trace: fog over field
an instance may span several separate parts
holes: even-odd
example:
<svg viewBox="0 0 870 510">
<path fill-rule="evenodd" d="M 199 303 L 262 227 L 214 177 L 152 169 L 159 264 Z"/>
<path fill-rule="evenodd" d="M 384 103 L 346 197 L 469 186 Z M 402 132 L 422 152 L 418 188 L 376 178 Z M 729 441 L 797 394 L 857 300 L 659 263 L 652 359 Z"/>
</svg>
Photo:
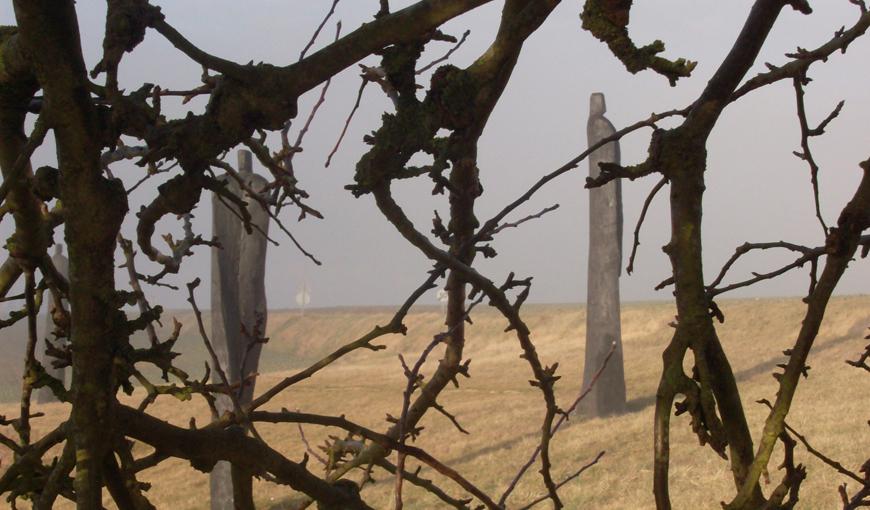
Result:
<svg viewBox="0 0 870 510">
<path fill-rule="evenodd" d="M 667 44 L 666 56 L 699 61 L 693 75 L 672 89 L 664 78 L 649 72 L 631 76 L 604 46 L 580 28 L 578 3 L 564 1 L 526 45 L 515 73 L 485 132 L 479 151 L 484 192 L 477 215 L 484 221 L 540 177 L 583 151 L 589 93 L 605 92 L 609 117 L 618 129 L 655 112 L 686 106 L 704 86 L 740 29 L 750 0 L 639 2 L 633 10 L 632 36 L 643 44 L 659 38 Z M 354 66 L 335 78 L 295 164 L 298 178 L 326 219 L 295 223 L 296 211 L 287 209 L 281 216 L 304 245 L 325 263 L 319 267 L 310 262 L 274 227 L 273 234 L 283 245 L 269 248 L 267 290 L 270 308 L 292 308 L 298 287 L 307 281 L 314 306 L 400 303 L 424 278 L 429 265 L 381 217 L 369 196 L 356 200 L 342 187 L 352 181 L 354 164 L 365 150 L 361 137 L 380 125 L 380 114 L 393 108 L 376 86 L 366 87 L 361 107 L 329 169 L 323 165 L 354 102 L 360 81 Z M 807 165 L 792 155 L 800 141 L 791 82 L 786 81 L 753 93 L 728 109 L 711 137 L 705 206 L 705 262 L 709 279 L 742 242 L 784 240 L 816 246 L 822 243 L 821 227 L 815 222 Z M 500 256 L 481 263 L 481 270 L 498 282 L 510 271 L 535 278 L 529 302 L 579 302 L 585 299 L 588 205 L 583 183 L 588 169 L 585 165 L 551 184 L 510 218 L 514 220 L 556 203 L 562 207 L 541 219 L 499 235 L 493 245 Z M 243 2 L 224 0 L 156 1 L 179 31 L 207 51 L 241 62 L 252 60 L 284 64 L 295 61 L 331 2 L 310 0 Z M 839 54 L 812 70 L 806 98 L 811 125 L 821 120 L 841 99 L 846 101 L 843 112 L 829 127 L 825 136 L 813 139 L 813 149 L 821 168 L 822 211 L 831 225 L 861 176 L 856 163 L 867 158 L 870 67 L 853 63 L 869 61 L 870 39 L 862 38 L 849 47 L 849 66 Z M 809 17 L 787 9 L 777 23 L 750 76 L 765 69 L 764 62 L 781 63 L 796 44 L 809 49 L 829 39 L 834 31 L 854 21 L 856 9 L 847 1 L 814 2 L 815 13 Z M 158 83 L 165 88 L 187 89 L 199 85 L 200 69 L 159 37 L 150 37 L 121 65 L 121 86 L 138 87 L 143 81 Z M 661 193 L 647 217 L 635 273 L 622 279 L 622 297 L 627 301 L 670 299 L 670 291 L 656 292 L 652 288 L 671 273 L 660 247 L 667 242 L 669 225 L 665 196 Z M 494 2 L 447 25 L 445 31 L 457 36 L 470 28 L 469 38 L 451 60 L 465 66 L 491 42 L 502 3 Z M 396 197 L 426 232 L 434 210 L 446 213 L 445 197 L 431 197 L 431 181 L 422 179 L 397 186 Z M 100 56 L 105 3 L 77 2 L 87 64 L 91 68 Z M 626 247 L 643 201 L 655 180 L 651 178 L 624 184 Z M 737 295 L 799 295 L 806 291 L 806 274 L 797 273 Z M 341 1 L 333 20 L 342 20 L 344 34 L 371 18 L 374 2 Z M 209 250 L 201 246 L 172 282 L 180 286 L 196 277 L 209 281 Z M 650 130 L 643 130 L 622 141 L 623 163 L 635 163 L 645 158 Z M 870 269 L 859 261 L 840 285 L 840 293 L 866 293 Z M 734 276 L 776 267 L 789 256 L 767 252 L 738 265 Z M 184 293 L 151 288 L 152 301 L 173 308 L 187 307 Z M 206 236 L 211 232 L 209 205 L 195 210 L 195 229 Z M 201 99 L 182 107 L 166 99 L 164 111 L 178 116 L 204 108 Z M 320 92 L 317 88 L 302 98 L 293 136 Z M 138 180 L 143 170 L 130 164 L 115 170 L 129 185 Z M 133 212 L 154 194 L 153 184 L 130 196 Z M 430 44 L 422 62 L 438 58 L 450 45 Z M 54 162 L 52 151 L 44 147 L 34 157 L 34 166 Z M 326 44 L 334 35 L 332 23 L 324 29 L 316 46 Z M 0 24 L 13 23 L 12 12 L 0 11 Z M 124 235 L 132 235 L 135 217 L 129 215 Z M 11 221 L 0 226 L 0 236 L 8 237 Z M 200 304 L 208 307 L 207 287 L 202 288 Z M 164 232 L 178 228 L 165 221 L 160 226 Z M 435 303 L 434 291 L 422 302 Z M 410 3 L 394 1 L 394 10 Z"/>
</svg>

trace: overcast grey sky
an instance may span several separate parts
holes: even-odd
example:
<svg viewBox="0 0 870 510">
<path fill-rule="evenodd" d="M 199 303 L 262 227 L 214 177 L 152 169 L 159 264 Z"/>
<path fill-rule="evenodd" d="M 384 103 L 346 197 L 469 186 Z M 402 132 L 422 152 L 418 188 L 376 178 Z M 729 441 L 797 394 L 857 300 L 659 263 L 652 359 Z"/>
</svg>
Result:
<svg viewBox="0 0 870 510">
<path fill-rule="evenodd" d="M 659 111 L 686 106 L 699 94 L 732 44 L 751 5 L 751 0 L 635 2 L 630 30 L 638 45 L 662 38 L 669 56 L 700 61 L 692 77 L 671 88 L 665 79 L 648 71 L 631 76 L 603 45 L 579 27 L 582 2 L 564 1 L 527 43 L 507 90 L 492 116 L 480 146 L 480 169 L 485 192 L 479 203 L 478 217 L 485 220 L 542 176 L 585 150 L 589 94 L 598 91 L 606 93 L 609 119 L 619 128 Z M 356 65 L 334 78 L 327 100 L 313 124 L 296 163 L 298 178 L 326 219 L 295 222 L 295 210 L 281 213 L 297 238 L 325 264 L 317 268 L 273 228 L 283 246 L 269 248 L 266 286 L 270 308 L 295 307 L 294 295 L 304 280 L 312 288 L 312 306 L 400 303 L 422 281 L 429 266 L 378 213 L 371 197 L 353 198 L 342 186 L 352 182 L 354 164 L 366 148 L 361 137 L 380 126 L 380 114 L 392 107 L 377 87 L 368 87 L 343 144 L 329 169 L 323 164 L 353 104 L 360 81 Z M 704 223 L 705 267 L 709 282 L 736 246 L 746 241 L 790 241 L 814 245 L 824 242 L 814 217 L 807 165 L 790 154 L 800 143 L 792 84 L 787 81 L 753 93 L 728 108 L 710 139 Z M 585 300 L 588 203 L 583 183 L 589 168 L 585 165 L 550 184 L 512 218 L 516 219 L 558 202 L 561 208 L 541 219 L 501 233 L 493 244 L 500 256 L 480 263 L 480 270 L 498 282 L 510 271 L 534 278 L 531 302 L 577 302 Z M 261 1 L 191 0 L 161 3 L 168 22 L 204 50 L 235 61 L 293 62 L 332 2 L 327 0 L 265 0 Z M 842 114 L 812 146 L 821 167 L 822 209 L 830 225 L 861 177 L 858 162 L 870 157 L 870 93 L 870 40 L 863 38 L 825 64 L 813 66 L 806 98 L 812 125 L 820 121 L 842 98 L 847 102 Z M 812 1 L 816 12 L 809 17 L 785 8 L 751 74 L 763 70 L 763 62 L 781 63 L 796 46 L 812 48 L 829 39 L 836 29 L 853 24 L 858 10 L 846 1 Z M 121 64 L 122 85 L 131 90 L 149 81 L 170 89 L 197 87 L 201 69 L 150 30 L 145 41 Z M 660 249 L 670 236 L 666 194 L 662 192 L 649 213 L 642 236 L 635 274 L 622 276 L 623 301 L 670 299 L 670 290 L 655 292 L 652 287 L 669 275 L 669 263 Z M 469 39 L 451 60 L 462 67 L 473 61 L 492 40 L 503 2 L 496 1 L 446 25 L 443 30 L 457 36 L 470 28 Z M 446 216 L 446 199 L 429 195 L 431 181 L 397 184 L 397 197 L 424 232 L 429 230 L 433 209 Z M 86 61 L 91 68 L 100 57 L 105 3 L 87 0 L 77 2 Z M 623 184 L 626 254 L 641 206 L 656 177 Z M 371 18 L 377 1 L 343 0 L 332 21 L 342 20 L 345 34 Z M 734 296 L 799 295 L 807 289 L 804 271 Z M 173 282 L 180 286 L 197 276 L 209 282 L 208 248 L 199 248 Z M 868 262 L 858 261 L 841 284 L 840 293 L 866 293 L 868 286 Z M 768 252 L 734 268 L 734 277 L 773 268 L 791 257 Z M 622 140 L 623 163 L 630 164 L 645 158 L 649 129 Z M 185 293 L 151 288 L 152 302 L 171 307 L 185 307 Z M 210 196 L 195 211 L 195 229 L 210 235 Z M 154 196 L 155 186 L 146 186 L 131 195 L 132 212 Z M 121 163 L 114 172 L 130 183 L 137 181 L 142 169 Z M 163 109 L 176 115 L 202 111 L 202 100 L 170 109 L 168 100 Z M 320 91 L 302 97 L 294 135 Z M 446 43 L 432 43 L 422 61 L 427 62 L 450 48 Z M 34 157 L 35 166 L 55 160 L 48 147 Z M 15 24 L 10 6 L 0 11 L 1 24 Z M 333 38 L 332 22 L 317 41 L 318 48 Z M 135 217 L 131 213 L 124 231 L 131 238 Z M 11 219 L 5 220 L 1 234 L 8 235 Z M 201 288 L 199 298 L 206 306 L 208 292 Z M 434 291 L 422 302 L 435 303 Z M 395 9 L 413 2 L 391 2 Z"/>
</svg>

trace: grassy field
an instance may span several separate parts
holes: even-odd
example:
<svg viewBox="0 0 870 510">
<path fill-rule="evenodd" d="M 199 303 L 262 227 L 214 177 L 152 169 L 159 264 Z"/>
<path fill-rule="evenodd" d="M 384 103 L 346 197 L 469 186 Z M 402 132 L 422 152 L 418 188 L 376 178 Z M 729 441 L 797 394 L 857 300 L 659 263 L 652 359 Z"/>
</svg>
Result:
<svg viewBox="0 0 870 510">
<path fill-rule="evenodd" d="M 536 445 L 543 409 L 539 392 L 526 383 L 531 375 L 513 335 L 503 333 L 505 323 L 495 313 L 486 310 L 474 314 L 465 355 L 471 359 L 471 378 L 463 380 L 460 389 L 449 388 L 439 400 L 471 434 L 459 434 L 442 415 L 432 414 L 424 419 L 425 430 L 417 443 L 497 498 Z M 610 419 L 572 419 L 553 440 L 554 475 L 560 479 L 592 459 L 601 450 L 607 451 L 600 463 L 560 490 L 567 508 L 620 509 L 652 509 L 652 426 L 653 400 L 661 363 L 660 352 L 670 338 L 674 310 L 670 304 L 629 304 L 622 311 L 625 364 L 630 413 Z M 870 454 L 870 404 L 870 376 L 843 363 L 863 350 L 865 332 L 870 323 L 870 297 L 841 297 L 833 300 L 810 361 L 810 378 L 802 381 L 788 422 L 807 437 L 814 446 L 855 471 Z M 385 338 L 385 351 L 357 353 L 276 398 L 269 407 L 295 409 L 316 413 L 347 414 L 347 418 L 377 430 L 386 429 L 385 414 L 400 414 L 403 378 L 397 354 L 413 358 L 442 327 L 438 310 L 423 308 L 408 316 L 409 335 Z M 727 317 L 719 332 L 738 378 L 753 433 L 758 435 L 766 413 L 756 399 L 775 397 L 775 382 L 771 375 L 800 327 L 803 309 L 800 299 L 730 300 L 720 304 Z M 262 390 L 293 370 L 289 370 L 367 332 L 375 322 L 385 323 L 391 312 L 385 309 L 336 309 L 319 311 L 271 313 L 268 332 L 271 339 L 263 354 L 263 374 L 257 384 Z M 675 509 L 715 509 L 734 492 L 727 464 L 707 447 L 699 447 L 684 416 L 673 419 L 671 491 Z M 556 393 L 565 407 L 579 391 L 582 366 L 585 311 L 578 305 L 526 305 L 524 314 L 545 364 L 559 360 L 561 378 Z M 181 461 L 168 461 L 141 474 L 141 479 L 155 484 L 148 494 L 157 508 L 207 509 L 208 478 Z M 816 509 L 837 507 L 836 487 L 846 480 L 799 448 L 798 460 L 808 466 L 809 476 L 801 489 L 801 508 Z M 152 407 L 152 413 L 185 427 L 192 415 L 201 424 L 210 418 L 201 400 L 181 405 L 167 397 Z M 297 427 L 260 425 L 258 429 L 272 445 L 296 461 L 304 450 Z M 185 364 L 200 375 L 203 355 L 187 313 L 178 314 L 186 332 L 179 346 L 191 358 Z M 392 508 L 392 480 L 384 472 L 375 473 L 377 483 L 366 488 L 364 497 L 374 508 Z M 532 469 L 508 502 L 515 508 L 545 493 L 539 475 Z M 281 508 L 280 502 L 292 494 L 284 487 L 257 481 L 255 489 L 259 508 Z M 47 416 L 36 421 L 37 437 L 69 411 L 62 404 L 38 407 Z M 406 509 L 442 508 L 438 501 L 406 485 Z M 344 435 L 339 431 L 308 426 L 304 431 L 311 444 L 322 444 L 328 434 Z M 421 474 L 436 481 L 453 495 L 462 494 L 456 486 L 424 468 Z M 0 414 L 15 415 L 15 405 L 2 404 Z M 779 483 L 780 473 L 771 471 L 772 484 Z M 781 457 L 777 451 L 770 468 L 774 470 Z M 438 356 L 423 371 L 430 375 Z M 2 460 L 5 467 L 9 462 L 7 450 Z"/>
</svg>

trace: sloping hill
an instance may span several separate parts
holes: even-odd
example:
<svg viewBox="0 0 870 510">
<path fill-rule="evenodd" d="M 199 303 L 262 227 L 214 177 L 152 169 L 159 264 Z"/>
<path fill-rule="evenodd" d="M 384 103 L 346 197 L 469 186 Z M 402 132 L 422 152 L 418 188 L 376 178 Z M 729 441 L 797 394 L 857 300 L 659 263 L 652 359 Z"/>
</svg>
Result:
<svg viewBox="0 0 870 510">
<path fill-rule="evenodd" d="M 527 384 L 530 375 L 513 334 L 503 332 L 505 321 L 489 309 L 473 314 L 465 355 L 471 359 L 471 379 L 463 379 L 458 389 L 448 388 L 439 400 L 472 434 L 463 436 L 440 414 L 427 415 L 418 444 L 469 478 L 485 491 L 498 496 L 535 446 L 543 409 L 539 392 Z M 556 479 L 567 476 L 604 449 L 607 453 L 598 465 L 560 490 L 567 508 L 624 509 L 651 509 L 652 407 L 661 364 L 661 352 L 672 334 L 673 306 L 665 303 L 626 304 L 622 313 L 629 414 L 604 420 L 572 420 L 553 442 Z M 809 363 L 813 368 L 799 389 L 788 422 L 808 437 L 814 446 L 855 471 L 870 453 L 870 431 L 866 425 L 870 377 L 842 362 L 856 357 L 866 343 L 863 338 L 870 323 L 870 297 L 841 297 L 833 299 Z M 340 415 L 377 430 L 386 428 L 385 414 L 399 415 L 403 378 L 397 354 L 413 359 L 443 327 L 438 309 L 422 307 L 408 316 L 409 335 L 384 337 L 384 351 L 359 351 L 279 395 L 268 407 Z M 760 432 L 766 410 L 754 400 L 775 397 L 775 380 L 770 376 L 799 329 L 804 306 L 799 299 L 732 300 L 719 303 L 727 317 L 718 330 L 736 373 L 753 434 Z M 257 384 L 261 391 L 293 372 L 293 367 L 318 358 L 389 320 L 392 310 L 378 308 L 307 311 L 304 317 L 294 311 L 271 312 L 268 330 L 271 339 L 263 354 L 263 373 Z M 673 418 L 671 489 L 675 508 L 715 509 L 734 492 L 727 464 L 708 448 L 699 447 L 685 416 Z M 579 391 L 582 366 L 585 310 L 579 305 L 527 305 L 523 310 L 544 363 L 560 362 L 559 401 L 565 407 Z M 148 494 L 158 508 L 207 509 L 208 477 L 180 461 L 168 461 L 144 473 L 142 479 L 155 484 Z M 798 461 L 807 465 L 810 475 L 801 490 L 802 509 L 837 507 L 836 486 L 848 481 L 798 448 Z M 184 427 L 193 416 L 199 424 L 210 420 L 201 398 L 182 405 L 167 396 L 152 407 L 151 412 Z M 262 425 L 257 428 L 266 439 L 294 460 L 305 450 L 296 426 Z M 203 352 L 190 314 L 178 313 L 185 332 L 178 345 L 201 375 Z M 532 468 L 509 503 L 516 507 L 544 493 L 540 478 Z M 392 482 L 379 472 L 376 485 L 366 489 L 366 500 L 375 508 L 390 508 Z M 271 508 L 290 495 L 286 488 L 259 481 L 256 487 L 258 508 Z M 48 416 L 36 421 L 36 437 L 69 412 L 63 405 L 39 406 Z M 412 488 L 406 488 L 406 509 L 443 508 L 438 502 Z M 338 431 L 305 426 L 306 439 L 316 445 Z M 426 468 L 423 473 L 457 496 L 458 489 Z M 776 469 L 781 453 L 775 451 L 770 475 L 773 485 L 782 477 Z M 423 373 L 430 374 L 438 360 L 437 349 Z M 17 410 L 9 404 L 0 406 L 0 414 L 13 415 Z M 143 396 L 135 394 L 129 401 L 135 403 Z"/>
<path fill-rule="evenodd" d="M 320 359 L 341 346 L 369 332 L 375 325 L 389 322 L 396 310 L 391 307 L 348 307 L 306 310 L 304 314 L 297 310 L 274 310 L 269 313 L 266 335 L 269 339 L 261 355 L 260 372 L 267 373 L 306 366 Z M 188 310 L 171 310 L 163 313 L 163 327 L 158 329 L 158 336 L 162 339 L 168 338 L 173 328 L 173 319 L 183 324 L 175 350 L 181 353 L 177 365 L 195 377 L 201 377 L 208 355 L 199 333 L 194 314 Z M 409 334 L 384 337 L 377 343 L 387 346 L 374 357 L 382 358 L 385 353 L 395 360 L 395 353 L 422 348 L 431 341 L 432 337 L 443 329 L 443 316 L 439 307 L 416 307 L 406 319 Z M 25 321 L 20 321 L 12 327 L 0 331 L 0 401 L 18 400 L 20 393 L 20 383 L 26 339 Z M 528 320 L 531 327 L 547 323 L 545 334 L 576 339 L 582 338 L 585 316 L 581 305 L 526 305 Z M 502 321 L 494 311 L 481 309 L 473 314 L 475 325 L 470 326 L 470 331 L 486 331 L 480 341 L 488 343 L 499 341 L 489 333 L 503 329 Z M 354 362 L 372 359 L 372 351 L 364 350 L 354 354 Z M 138 333 L 133 340 L 134 345 L 145 346 L 147 341 L 143 333 Z M 625 312 L 630 316 L 635 308 L 661 307 L 666 305 L 630 305 Z M 203 317 L 206 333 L 211 331 L 210 317 L 207 310 Z M 38 323 L 41 327 L 44 319 L 40 317 Z M 558 316 L 558 327 L 553 319 Z"/>
</svg>

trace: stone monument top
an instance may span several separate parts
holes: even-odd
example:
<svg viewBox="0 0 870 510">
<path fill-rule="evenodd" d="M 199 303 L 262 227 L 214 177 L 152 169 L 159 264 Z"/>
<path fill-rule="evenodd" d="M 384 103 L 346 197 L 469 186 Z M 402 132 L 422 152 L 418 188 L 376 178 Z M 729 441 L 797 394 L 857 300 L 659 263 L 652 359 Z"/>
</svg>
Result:
<svg viewBox="0 0 870 510">
<path fill-rule="evenodd" d="M 606 103 L 604 94 L 599 92 L 590 94 L 590 106 L 589 117 L 599 117 L 603 116 L 606 111 Z"/>
<path fill-rule="evenodd" d="M 245 150 L 241 150 L 237 152 L 237 158 L 238 164 L 237 168 L 239 174 L 244 175 L 249 175 L 253 174 L 252 155 L 250 151 Z"/>
</svg>

